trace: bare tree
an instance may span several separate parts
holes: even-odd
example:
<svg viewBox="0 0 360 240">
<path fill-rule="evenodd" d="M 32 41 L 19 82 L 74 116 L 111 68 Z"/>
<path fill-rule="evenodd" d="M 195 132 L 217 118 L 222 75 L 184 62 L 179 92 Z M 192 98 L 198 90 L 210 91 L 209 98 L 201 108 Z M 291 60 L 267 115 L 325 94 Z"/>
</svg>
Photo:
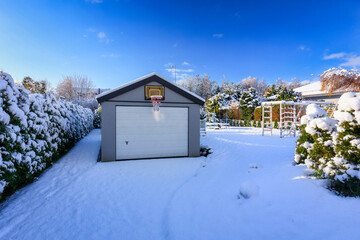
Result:
<svg viewBox="0 0 360 240">
<path fill-rule="evenodd" d="M 289 83 L 279 77 L 276 81 L 276 86 L 281 86 L 287 88 L 288 84 Z"/>
<path fill-rule="evenodd" d="M 199 79 L 200 80 L 198 84 L 197 92 L 195 92 L 206 100 L 211 97 L 212 93 L 213 83 L 214 82 L 210 81 L 210 78 L 205 72 L 204 76 Z"/>
<path fill-rule="evenodd" d="M 72 77 L 64 77 L 62 81 L 57 85 L 56 90 L 56 94 L 58 98 L 64 98 L 65 100 L 70 101 L 74 99 L 75 93 L 75 92 L 72 79 L 70 78 Z"/>
<path fill-rule="evenodd" d="M 257 78 L 249 76 L 241 81 L 241 83 L 244 89 L 247 89 L 252 88 L 256 89 L 259 94 L 262 95 L 263 95 L 268 87 L 268 86 L 264 80 L 263 78 L 259 83 L 258 78 Z"/>
<path fill-rule="evenodd" d="M 258 84 L 257 88 L 256 88 L 260 96 L 262 96 L 266 93 L 265 92 L 269 86 L 265 81 L 263 78 Z"/>
<path fill-rule="evenodd" d="M 288 88 L 290 89 L 294 89 L 301 86 L 301 84 L 299 80 L 298 80 L 295 76 L 289 84 L 288 83 Z"/>
<path fill-rule="evenodd" d="M 71 76 L 67 76 L 63 77 L 63 79 L 58 85 L 56 89 L 57 95 L 59 97 L 64 97 L 66 100 L 71 101 L 76 99 L 77 100 L 88 100 L 93 99 L 95 95 L 93 82 L 86 76 L 84 75 L 77 75 L 75 74 Z"/>
<path fill-rule="evenodd" d="M 251 87 L 256 88 L 258 84 L 258 78 L 252 77 L 250 76 L 246 78 L 241 81 L 244 88 L 246 89 L 251 88 Z"/>
</svg>

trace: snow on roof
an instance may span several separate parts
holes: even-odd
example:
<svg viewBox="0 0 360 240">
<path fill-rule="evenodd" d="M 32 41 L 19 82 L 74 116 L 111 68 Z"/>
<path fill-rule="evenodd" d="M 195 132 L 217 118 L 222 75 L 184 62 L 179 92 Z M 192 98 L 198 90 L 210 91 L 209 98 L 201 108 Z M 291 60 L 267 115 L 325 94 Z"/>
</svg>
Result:
<svg viewBox="0 0 360 240">
<path fill-rule="evenodd" d="M 111 93 L 119 90 L 136 83 L 153 76 L 157 76 L 165 81 L 169 82 L 170 84 L 174 85 L 178 88 L 184 91 L 198 99 L 204 102 L 205 102 L 205 99 L 180 86 L 176 84 L 173 83 L 164 77 L 159 74 L 155 72 L 152 73 L 134 80 L 120 86 L 109 90 L 102 93 L 96 96 L 96 98 L 99 98 L 103 96 L 107 95 Z"/>
<path fill-rule="evenodd" d="M 294 89 L 295 92 L 298 92 L 302 94 L 302 96 L 307 97 L 305 96 L 322 95 L 326 95 L 325 91 L 321 91 L 321 88 L 322 86 L 320 81 L 316 81 L 311 83 Z M 342 93 L 345 91 L 336 91 L 333 93 Z"/>
</svg>

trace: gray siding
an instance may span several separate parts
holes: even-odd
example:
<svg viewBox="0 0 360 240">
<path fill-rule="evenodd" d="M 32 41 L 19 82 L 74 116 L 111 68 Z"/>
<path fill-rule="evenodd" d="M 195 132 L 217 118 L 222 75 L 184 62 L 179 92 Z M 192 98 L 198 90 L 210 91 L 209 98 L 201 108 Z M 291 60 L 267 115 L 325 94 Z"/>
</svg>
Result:
<svg viewBox="0 0 360 240">
<path fill-rule="evenodd" d="M 147 106 L 152 107 L 152 104 L 150 100 L 144 101 L 144 86 L 140 87 L 101 103 L 102 109 L 102 147 L 101 155 L 102 161 L 114 161 L 116 154 L 115 137 L 116 139 L 116 117 L 115 119 L 116 106 Z M 161 112 L 161 106 L 168 107 L 188 107 L 189 111 L 189 157 L 198 157 L 200 154 L 200 105 L 194 103 L 187 98 L 165 87 L 165 99 L 160 107 Z M 159 85 L 157 82 L 146 84 L 149 85 Z"/>
</svg>

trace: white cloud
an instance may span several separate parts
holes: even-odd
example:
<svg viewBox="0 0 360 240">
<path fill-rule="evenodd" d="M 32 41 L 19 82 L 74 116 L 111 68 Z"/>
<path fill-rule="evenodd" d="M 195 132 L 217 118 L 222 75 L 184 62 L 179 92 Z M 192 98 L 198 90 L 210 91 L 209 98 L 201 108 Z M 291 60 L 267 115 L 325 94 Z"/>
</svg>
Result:
<svg viewBox="0 0 360 240">
<path fill-rule="evenodd" d="M 101 39 L 105 39 L 106 38 L 106 34 L 103 32 L 99 32 L 97 35 L 98 38 Z"/>
<path fill-rule="evenodd" d="M 341 52 L 339 53 L 335 53 L 327 55 L 324 55 L 323 59 L 325 60 L 334 59 L 344 58 L 347 54 L 345 52 Z"/>
<path fill-rule="evenodd" d="M 99 42 L 103 42 L 108 43 L 113 41 L 114 40 L 110 40 L 107 36 L 106 33 L 102 31 L 98 31 L 97 29 L 93 28 L 88 28 L 87 31 L 89 33 L 83 34 L 84 39 L 85 38 L 91 36 L 89 35 L 94 36 L 94 33 L 99 40 Z"/>
<path fill-rule="evenodd" d="M 110 53 L 112 54 L 103 54 L 99 57 L 106 58 L 117 58 L 121 55 L 114 53 Z"/>
<path fill-rule="evenodd" d="M 327 55 L 326 55 L 322 58 L 325 60 L 338 59 L 343 61 L 344 62 L 340 64 L 340 66 L 347 67 L 355 67 L 353 68 L 360 66 L 360 56 L 356 55 L 358 54 L 351 53 L 339 52 L 340 53 L 335 53 Z"/>
<path fill-rule="evenodd" d="M 190 74 L 194 72 L 194 69 L 176 69 L 176 79 L 179 80 L 184 80 L 190 77 L 192 76 Z M 166 71 L 170 73 L 171 73 L 172 77 L 175 78 L 175 68 L 167 68 Z"/>
<path fill-rule="evenodd" d="M 194 72 L 194 69 L 176 69 L 176 73 L 190 73 Z M 166 69 L 166 71 L 171 72 L 175 72 L 175 68 L 170 68 Z"/>
<path fill-rule="evenodd" d="M 219 38 L 219 39 L 223 37 L 224 34 L 220 33 L 215 34 L 211 35 L 215 38 Z"/>
<path fill-rule="evenodd" d="M 101 3 L 104 1 L 102 0 L 84 0 L 87 2 L 93 3 L 94 4 Z"/>
<path fill-rule="evenodd" d="M 360 66 L 360 56 L 354 55 L 350 56 L 345 58 L 346 61 L 343 63 L 339 65 L 342 66 L 355 67 Z"/>
<path fill-rule="evenodd" d="M 308 51 L 311 49 L 309 48 L 304 45 L 300 45 L 298 48 L 299 50 L 304 51 Z"/>
<path fill-rule="evenodd" d="M 97 37 L 101 43 L 102 42 L 108 43 L 113 41 L 114 40 L 110 40 L 104 32 L 98 32 Z"/>
<path fill-rule="evenodd" d="M 189 65 L 191 64 L 189 63 L 185 61 L 181 64 L 186 66 Z"/>
</svg>

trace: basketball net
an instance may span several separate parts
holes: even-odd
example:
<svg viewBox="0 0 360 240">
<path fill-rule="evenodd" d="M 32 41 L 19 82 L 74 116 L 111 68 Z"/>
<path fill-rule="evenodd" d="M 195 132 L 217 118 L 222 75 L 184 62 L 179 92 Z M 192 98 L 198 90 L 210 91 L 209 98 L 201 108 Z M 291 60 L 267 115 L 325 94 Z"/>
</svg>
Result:
<svg viewBox="0 0 360 240">
<path fill-rule="evenodd" d="M 161 103 L 163 97 L 160 95 L 154 95 L 152 96 L 151 97 L 151 101 L 153 105 L 153 110 L 155 111 L 159 111 L 159 107 Z"/>
</svg>

